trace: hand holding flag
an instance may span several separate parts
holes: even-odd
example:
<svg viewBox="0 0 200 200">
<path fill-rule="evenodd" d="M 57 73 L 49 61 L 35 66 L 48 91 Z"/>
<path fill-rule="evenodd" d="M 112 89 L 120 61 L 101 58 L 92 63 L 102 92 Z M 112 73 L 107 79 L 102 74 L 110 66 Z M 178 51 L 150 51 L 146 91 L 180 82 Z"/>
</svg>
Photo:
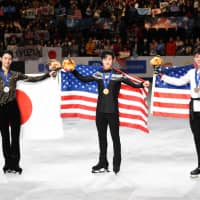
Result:
<svg viewBox="0 0 200 200">
<path fill-rule="evenodd" d="M 65 59 L 64 59 L 62 63 L 62 64 L 57 60 L 54 59 L 49 61 L 48 65 L 50 70 L 53 71 L 57 71 L 61 69 L 64 69 L 64 71 L 72 71 L 74 70 L 76 65 L 75 61 L 69 58 Z"/>
</svg>

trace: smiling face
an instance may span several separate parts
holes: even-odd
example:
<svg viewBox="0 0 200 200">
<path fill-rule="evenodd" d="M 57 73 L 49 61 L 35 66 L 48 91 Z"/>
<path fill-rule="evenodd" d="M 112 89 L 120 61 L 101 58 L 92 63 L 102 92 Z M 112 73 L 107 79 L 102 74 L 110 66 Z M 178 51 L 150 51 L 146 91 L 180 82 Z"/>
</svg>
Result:
<svg viewBox="0 0 200 200">
<path fill-rule="evenodd" d="M 112 69 L 113 62 L 114 60 L 112 56 L 110 55 L 106 55 L 102 60 L 103 65 L 103 69 L 106 70 Z"/>
<path fill-rule="evenodd" d="M 2 58 L 1 62 L 2 60 L 2 67 L 7 70 L 11 69 L 10 68 L 10 64 L 11 65 L 13 59 L 11 55 L 7 53 L 3 54 Z"/>
<path fill-rule="evenodd" d="M 198 68 L 200 69 L 200 53 L 199 55 L 198 53 L 194 55 L 194 61 Z"/>
</svg>

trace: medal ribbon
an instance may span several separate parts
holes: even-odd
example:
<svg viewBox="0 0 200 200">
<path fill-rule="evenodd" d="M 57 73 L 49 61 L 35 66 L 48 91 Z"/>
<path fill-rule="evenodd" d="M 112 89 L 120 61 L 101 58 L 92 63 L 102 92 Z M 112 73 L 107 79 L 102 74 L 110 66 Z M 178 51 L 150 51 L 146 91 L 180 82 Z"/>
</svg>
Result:
<svg viewBox="0 0 200 200">
<path fill-rule="evenodd" d="M 195 72 L 195 79 L 196 87 L 198 88 L 199 87 L 200 79 L 200 75 L 198 73 L 198 69 L 196 69 Z"/>
<path fill-rule="evenodd" d="M 4 83 L 4 86 L 8 86 L 9 78 L 10 80 L 11 75 L 10 70 L 7 75 L 6 77 L 4 74 L 4 73 L 2 69 L 0 69 L 0 75 Z"/>
<path fill-rule="evenodd" d="M 107 73 L 103 72 L 103 80 L 104 88 L 108 88 L 108 86 L 112 77 L 113 71 L 113 69 L 110 73 L 108 78 L 106 80 L 106 74 Z"/>
</svg>

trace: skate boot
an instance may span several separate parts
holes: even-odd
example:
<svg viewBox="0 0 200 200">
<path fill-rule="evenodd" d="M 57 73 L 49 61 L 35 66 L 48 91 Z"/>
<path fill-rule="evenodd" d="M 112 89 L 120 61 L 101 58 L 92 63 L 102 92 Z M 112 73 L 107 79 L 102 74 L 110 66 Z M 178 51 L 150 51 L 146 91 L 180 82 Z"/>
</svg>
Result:
<svg viewBox="0 0 200 200">
<path fill-rule="evenodd" d="M 192 173 L 190 173 L 192 178 L 194 178 L 198 177 L 199 174 L 200 176 L 200 167 L 199 167 L 194 170 L 190 172 Z"/>
<path fill-rule="evenodd" d="M 118 160 L 113 159 L 113 172 L 116 174 L 118 174 L 120 170 L 121 160 L 122 159 Z"/>
<path fill-rule="evenodd" d="M 22 169 L 22 168 L 18 166 L 14 166 L 13 168 L 12 166 L 11 173 L 12 173 L 21 175 L 23 170 Z"/>
<path fill-rule="evenodd" d="M 19 165 L 19 156 L 12 156 L 11 169 L 13 174 L 17 174 L 21 175 L 23 170 L 22 169 Z"/>
<path fill-rule="evenodd" d="M 117 175 L 119 173 L 120 169 L 120 165 L 114 165 L 113 168 L 113 172 Z"/>
<path fill-rule="evenodd" d="M 9 173 L 13 172 L 12 171 L 11 167 L 12 169 L 11 160 L 10 159 L 6 159 L 5 164 L 3 167 L 3 170 L 4 174 Z"/>
<path fill-rule="evenodd" d="M 108 166 L 108 162 L 104 163 L 99 162 L 98 164 L 92 167 L 92 173 L 100 173 L 109 172 Z"/>
<path fill-rule="evenodd" d="M 10 166 L 5 164 L 3 168 L 3 170 L 4 174 L 9 173 L 13 172 L 12 171 Z"/>
</svg>

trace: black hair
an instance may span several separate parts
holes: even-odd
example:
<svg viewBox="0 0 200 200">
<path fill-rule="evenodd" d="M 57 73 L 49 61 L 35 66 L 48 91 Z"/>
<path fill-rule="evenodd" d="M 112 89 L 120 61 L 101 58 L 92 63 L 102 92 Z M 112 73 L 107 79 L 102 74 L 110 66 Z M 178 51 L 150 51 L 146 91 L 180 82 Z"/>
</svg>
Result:
<svg viewBox="0 0 200 200">
<path fill-rule="evenodd" d="M 14 57 L 13 52 L 9 50 L 6 50 L 2 52 L 1 56 L 5 55 L 3 54 L 8 54 L 13 58 Z"/>
<path fill-rule="evenodd" d="M 200 56 L 200 48 L 198 48 L 194 50 L 193 55 L 196 56 L 194 55 L 199 54 Z"/>
<path fill-rule="evenodd" d="M 102 58 L 100 59 L 104 59 L 109 55 L 110 57 L 111 55 L 114 60 L 115 56 L 115 55 L 113 51 L 105 50 L 107 51 L 104 51 L 102 52 L 100 57 Z"/>
</svg>

